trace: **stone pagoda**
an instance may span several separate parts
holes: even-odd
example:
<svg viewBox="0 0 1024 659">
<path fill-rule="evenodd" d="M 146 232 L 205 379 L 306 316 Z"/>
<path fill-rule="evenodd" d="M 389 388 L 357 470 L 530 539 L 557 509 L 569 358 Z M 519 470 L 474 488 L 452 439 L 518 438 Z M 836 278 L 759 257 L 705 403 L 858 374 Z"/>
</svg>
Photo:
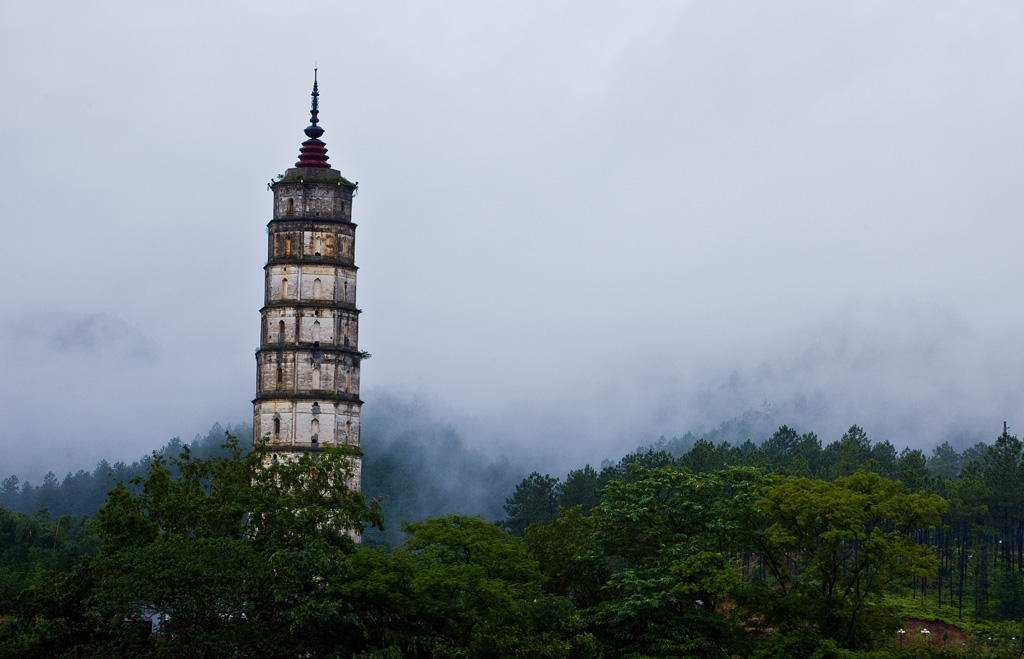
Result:
<svg viewBox="0 0 1024 659">
<path fill-rule="evenodd" d="M 255 439 L 267 438 L 271 460 L 287 459 L 305 451 L 322 450 L 325 445 L 344 444 L 356 448 L 352 487 L 360 488 L 360 410 L 359 385 L 361 354 L 358 344 L 358 323 L 360 311 L 356 306 L 355 228 L 352 218 L 352 200 L 358 187 L 330 166 L 318 119 L 319 93 L 315 75 L 312 96 L 311 123 L 304 131 L 308 139 L 301 144 L 298 162 L 269 186 L 273 193 L 273 218 L 268 224 L 268 258 L 265 267 L 265 301 L 261 313 L 261 340 L 256 354 L 257 376 L 253 426 Z"/>
</svg>

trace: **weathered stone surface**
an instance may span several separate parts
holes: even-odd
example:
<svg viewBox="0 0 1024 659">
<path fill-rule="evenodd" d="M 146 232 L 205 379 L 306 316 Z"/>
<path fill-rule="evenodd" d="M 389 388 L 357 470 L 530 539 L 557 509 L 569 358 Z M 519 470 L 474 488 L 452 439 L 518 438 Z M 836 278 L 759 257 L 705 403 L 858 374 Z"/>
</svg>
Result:
<svg viewBox="0 0 1024 659">
<path fill-rule="evenodd" d="M 257 372 L 254 406 L 254 437 L 268 437 L 272 453 L 288 454 L 332 444 L 360 445 L 360 402 L 359 391 L 361 354 L 358 345 L 358 311 L 356 307 L 355 224 L 351 222 L 351 204 L 355 187 L 333 169 L 292 168 L 272 188 L 274 195 L 273 219 L 268 223 L 268 259 L 265 268 L 265 300 L 262 313 L 260 347 L 256 352 Z M 354 487 L 359 487 L 360 462 L 356 458 Z"/>
</svg>

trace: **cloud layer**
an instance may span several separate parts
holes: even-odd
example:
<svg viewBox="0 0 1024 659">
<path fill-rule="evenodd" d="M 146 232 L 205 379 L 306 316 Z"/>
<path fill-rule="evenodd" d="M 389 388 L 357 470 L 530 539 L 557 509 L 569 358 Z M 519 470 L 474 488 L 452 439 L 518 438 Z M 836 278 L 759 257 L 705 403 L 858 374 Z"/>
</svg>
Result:
<svg viewBox="0 0 1024 659">
<path fill-rule="evenodd" d="M 364 368 L 363 385 L 445 401 L 467 443 L 593 461 L 654 436 L 710 426 L 767 401 L 784 423 L 793 415 L 825 437 L 855 422 L 896 444 L 940 441 L 949 433 L 990 437 L 1004 420 L 1018 426 L 1024 314 L 1015 266 L 1024 235 L 1024 130 L 1023 9 L 1020 4 L 783 2 L 767 7 L 653 1 L 624 12 L 621 3 L 357 4 L 137 4 L 99 3 L 44 2 L 5 6 L 0 23 L 0 81 L 8 101 L 0 107 L 0 177 L 5 183 L 2 281 L 5 443 L 26 448 L 6 453 L 0 472 L 89 466 L 101 457 L 132 459 L 167 440 L 249 417 L 270 203 L 264 183 L 294 163 L 305 126 L 312 62 L 320 64 L 321 118 L 332 163 L 361 186 L 356 203 L 362 347 L 375 355 Z"/>
</svg>

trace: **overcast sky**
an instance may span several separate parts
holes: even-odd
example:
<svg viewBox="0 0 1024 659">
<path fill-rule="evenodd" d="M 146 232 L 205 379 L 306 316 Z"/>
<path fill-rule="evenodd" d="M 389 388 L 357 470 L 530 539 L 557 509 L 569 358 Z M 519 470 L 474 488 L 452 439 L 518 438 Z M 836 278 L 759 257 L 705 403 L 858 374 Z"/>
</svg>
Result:
<svg viewBox="0 0 1024 659">
<path fill-rule="evenodd" d="M 1024 434 L 1024 315 L 1021 256 L 1024 221 L 1024 4 L 1017 2 L 434 2 L 34 2 L 0 3 L 0 170 L 4 258 L 0 266 L 1 476 L 91 468 L 100 457 L 133 460 L 173 437 L 250 419 L 272 178 L 294 164 L 306 124 L 313 63 L 320 66 L 321 120 L 332 165 L 361 186 L 355 205 L 362 348 L 374 354 L 363 367 L 363 398 L 371 406 L 375 390 L 425 398 L 463 428 L 468 440 L 558 457 L 570 465 L 617 456 L 645 440 L 713 426 L 748 409 L 774 409 L 780 420 L 833 441 L 853 422 L 899 446 L 928 448 L 949 437 L 994 439 L 1004 420 Z"/>
</svg>

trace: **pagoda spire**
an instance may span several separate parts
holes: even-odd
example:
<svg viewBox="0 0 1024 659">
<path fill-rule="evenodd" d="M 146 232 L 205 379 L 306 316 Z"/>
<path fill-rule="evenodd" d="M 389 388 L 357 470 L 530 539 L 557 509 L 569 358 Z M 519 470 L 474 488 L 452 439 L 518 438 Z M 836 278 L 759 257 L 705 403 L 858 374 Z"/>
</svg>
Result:
<svg viewBox="0 0 1024 659">
<path fill-rule="evenodd" d="M 311 124 L 303 130 L 308 139 L 301 144 L 298 162 L 294 166 L 298 168 L 330 168 L 328 161 L 327 151 L 325 143 L 319 139 L 325 131 L 319 124 L 319 95 L 317 77 L 317 69 L 315 66 L 311 106 Z"/>
<path fill-rule="evenodd" d="M 260 346 L 256 353 L 256 395 L 253 401 L 253 430 L 255 442 L 266 439 L 269 455 L 265 465 L 325 450 L 330 445 L 348 446 L 352 468 L 346 482 L 351 489 L 359 492 L 361 475 L 360 430 L 361 425 L 360 370 L 364 354 L 359 347 L 359 310 L 356 305 L 357 269 L 355 262 L 356 225 L 352 220 L 352 201 L 357 188 L 328 165 L 319 119 L 319 90 L 315 69 L 310 118 L 296 167 L 290 168 L 270 186 L 273 195 L 272 218 L 267 225 L 267 261 L 263 269 L 264 299 L 260 314 Z M 358 541 L 358 532 L 353 529 L 349 536 Z"/>
<path fill-rule="evenodd" d="M 324 129 L 318 126 L 319 100 L 319 96 L 317 78 L 317 73 L 318 69 L 314 67 L 314 81 L 313 90 L 311 94 L 312 99 L 311 106 L 311 125 L 304 130 L 305 134 L 311 138 L 319 138 L 324 134 Z"/>
</svg>

